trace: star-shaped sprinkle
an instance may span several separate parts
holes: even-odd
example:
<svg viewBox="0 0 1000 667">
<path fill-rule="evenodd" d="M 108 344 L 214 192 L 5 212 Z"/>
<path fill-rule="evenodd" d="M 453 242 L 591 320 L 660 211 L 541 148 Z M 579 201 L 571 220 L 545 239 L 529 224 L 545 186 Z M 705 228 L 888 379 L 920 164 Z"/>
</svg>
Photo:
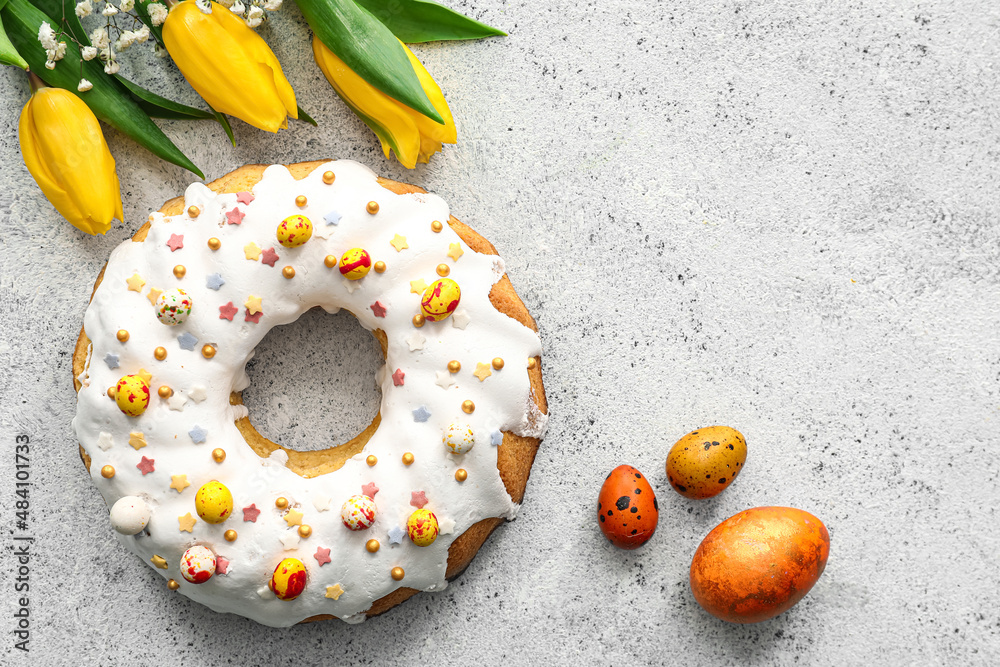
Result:
<svg viewBox="0 0 1000 667">
<path fill-rule="evenodd" d="M 177 337 L 178 343 L 181 349 L 193 351 L 199 339 L 189 332 L 185 332 Z"/>
<path fill-rule="evenodd" d="M 225 282 L 221 274 L 217 273 L 213 273 L 208 275 L 206 279 L 206 286 L 210 289 L 218 291 Z"/>
<path fill-rule="evenodd" d="M 386 314 L 386 308 L 379 302 L 381 301 L 377 301 L 370 306 L 370 307 L 376 317 L 380 318 L 384 318 Z"/>
<path fill-rule="evenodd" d="M 154 459 L 148 459 L 147 457 L 143 456 L 141 460 L 136 467 L 141 471 L 143 476 L 151 473 L 155 471 L 154 465 L 155 461 Z"/>
<path fill-rule="evenodd" d="M 428 284 L 422 279 L 418 279 L 416 280 L 410 281 L 410 292 L 413 293 L 422 295 L 426 288 Z"/>
<path fill-rule="evenodd" d="M 360 289 L 362 280 L 357 281 L 347 280 L 345 277 L 344 286 L 350 294 L 352 294 L 359 289 Z"/>
<path fill-rule="evenodd" d="M 258 588 L 256 592 L 258 596 L 262 599 L 274 599 L 274 594 L 267 585 L 263 585 Z"/>
<path fill-rule="evenodd" d="M 435 383 L 444 389 L 447 389 L 455 383 L 452 374 L 448 371 L 437 371 Z"/>
<path fill-rule="evenodd" d="M 254 200 L 254 196 L 249 192 L 241 192 L 237 194 L 237 202 L 244 204 L 249 204 Z"/>
<path fill-rule="evenodd" d="M 463 308 L 460 310 L 456 310 L 451 319 L 453 327 L 464 330 L 470 322 L 471 318 L 467 310 Z"/>
<path fill-rule="evenodd" d="M 264 313 L 258 312 L 253 314 L 252 315 L 248 309 L 245 313 L 244 321 L 256 324 L 258 324 L 261 316 Z"/>
<path fill-rule="evenodd" d="M 415 422 L 421 422 L 419 423 L 427 422 L 431 414 L 424 405 L 412 411 L 413 417 Z"/>
<path fill-rule="evenodd" d="M 403 539 L 407 535 L 407 531 L 403 529 L 398 525 L 392 527 L 388 532 L 390 544 L 401 544 Z"/>
<path fill-rule="evenodd" d="M 324 215 L 324 220 L 327 225 L 338 225 L 343 216 L 335 210 L 331 210 L 331 211 Z"/>
<path fill-rule="evenodd" d="M 171 236 L 166 245 L 172 250 L 170 251 L 175 252 L 179 249 L 183 248 L 183 235 L 171 234 Z"/>
<path fill-rule="evenodd" d="M 245 259 L 255 261 L 259 259 L 261 251 L 260 247 L 254 242 L 251 242 L 244 246 Z"/>
<path fill-rule="evenodd" d="M 107 365 L 109 369 L 114 369 L 119 367 L 119 356 L 115 354 L 109 352 L 104 358 L 104 360 Z"/>
<path fill-rule="evenodd" d="M 126 280 L 128 287 L 129 291 L 141 292 L 142 288 L 146 283 L 138 273 L 134 273 L 131 277 Z"/>
<path fill-rule="evenodd" d="M 150 560 L 154 566 L 160 569 L 167 569 L 168 565 L 167 561 L 162 557 L 158 555 L 153 555 Z"/>
<path fill-rule="evenodd" d="M 377 486 L 372 481 L 361 486 L 363 495 L 367 496 L 373 499 L 379 490 Z"/>
<path fill-rule="evenodd" d="M 426 495 L 424 491 L 415 491 L 411 493 L 411 499 L 409 504 L 419 509 L 424 507 L 428 502 Z"/>
<path fill-rule="evenodd" d="M 238 208 L 239 207 L 235 207 L 231 210 L 226 212 L 225 215 L 228 224 L 233 225 L 240 225 L 245 217 L 245 213 Z"/>
<path fill-rule="evenodd" d="M 477 367 L 473 374 L 476 378 L 477 377 L 481 383 L 488 377 L 492 375 L 491 367 L 490 364 L 483 363 L 481 362 L 477 362 Z"/>
<path fill-rule="evenodd" d="M 405 373 L 401 369 L 397 368 L 395 372 L 392 374 L 392 378 L 394 386 L 403 386 L 404 384 Z"/>
<path fill-rule="evenodd" d="M 262 252 L 261 260 L 263 264 L 273 267 L 280 258 L 272 246 L 271 248 L 267 249 Z"/>
<path fill-rule="evenodd" d="M 175 411 L 182 411 L 187 401 L 187 397 L 181 391 L 176 391 L 167 399 L 167 403 L 170 410 Z"/>
<path fill-rule="evenodd" d="M 302 520 L 304 516 L 302 512 L 295 509 L 291 509 L 285 514 L 284 519 L 289 527 L 297 525 L 302 525 Z"/>
<path fill-rule="evenodd" d="M 244 304 L 249 314 L 254 314 L 262 311 L 262 298 L 252 295 L 250 295 Z"/>
<path fill-rule="evenodd" d="M 503 436 L 502 432 L 498 429 L 496 429 L 491 432 L 490 436 L 491 440 L 491 445 L 498 446 L 502 444 Z"/>
<path fill-rule="evenodd" d="M 189 436 L 194 444 L 201 444 L 205 442 L 207 437 L 208 431 L 204 428 L 196 424 L 188 433 Z"/>
<path fill-rule="evenodd" d="M 138 374 L 143 380 L 147 385 L 151 382 L 152 374 L 147 371 L 143 368 L 140 368 Z"/>
<path fill-rule="evenodd" d="M 169 488 L 176 489 L 180 494 L 186 487 L 190 486 L 190 482 L 188 482 L 186 474 L 171 475 L 171 483 Z"/>
<path fill-rule="evenodd" d="M 207 395 L 207 391 L 204 385 L 197 384 L 192 386 L 189 392 L 189 398 L 196 403 L 200 403 L 206 399 Z"/>
<path fill-rule="evenodd" d="M 230 563 L 229 560 L 221 556 L 216 556 L 216 575 L 227 575 Z"/>
<path fill-rule="evenodd" d="M 243 508 L 242 507 L 243 519 L 244 522 L 251 522 L 255 523 L 257 519 L 261 512 L 261 510 L 257 509 L 254 503 L 247 507 Z"/>
<path fill-rule="evenodd" d="M 427 339 L 417 331 L 415 331 L 406 339 L 405 339 L 410 351 L 422 350 L 423 346 Z"/>
<path fill-rule="evenodd" d="M 453 243 L 449 245 L 449 252 L 447 253 L 448 257 L 449 257 L 456 261 L 464 254 L 464 252 L 459 243 Z"/>
<path fill-rule="evenodd" d="M 113 446 L 113 440 L 111 434 L 107 432 L 101 431 L 98 437 L 97 445 L 102 451 L 106 451 Z"/>
<path fill-rule="evenodd" d="M 141 432 L 130 432 L 129 441 L 129 445 L 133 447 L 136 451 L 147 446 L 147 442 L 143 433 Z"/>
<path fill-rule="evenodd" d="M 321 512 L 328 511 L 330 508 L 332 499 L 328 496 L 321 494 L 316 494 L 313 498 L 313 504 L 317 511 Z"/>
<path fill-rule="evenodd" d="M 390 245 L 392 245 L 398 253 L 409 247 L 407 241 L 406 237 L 398 234 L 395 234 L 394 238 L 390 241 Z"/>
<path fill-rule="evenodd" d="M 332 599 L 336 601 L 345 592 L 339 583 L 326 587 L 326 592 L 325 597 Z"/>
<path fill-rule="evenodd" d="M 300 535 L 296 529 L 295 529 L 284 532 L 279 539 L 283 545 L 284 550 L 294 550 L 298 548 L 300 539 Z"/>
<path fill-rule="evenodd" d="M 151 288 L 147 294 L 147 299 L 155 306 L 160 295 L 162 294 L 162 290 L 155 288 Z"/>
<path fill-rule="evenodd" d="M 226 304 L 219 307 L 220 317 L 218 318 L 233 321 L 233 319 L 238 310 L 231 301 Z"/>
<path fill-rule="evenodd" d="M 189 511 L 186 515 L 178 517 L 179 528 L 179 532 L 187 532 L 192 533 L 194 525 L 195 525 L 197 521 Z"/>
<path fill-rule="evenodd" d="M 453 519 L 445 517 L 439 519 L 439 533 L 443 535 L 453 534 L 456 524 L 456 523 Z"/>
<path fill-rule="evenodd" d="M 331 549 L 329 548 L 318 547 L 314 555 L 314 557 L 317 561 L 320 567 L 321 567 L 325 564 L 331 563 L 330 553 Z"/>
</svg>

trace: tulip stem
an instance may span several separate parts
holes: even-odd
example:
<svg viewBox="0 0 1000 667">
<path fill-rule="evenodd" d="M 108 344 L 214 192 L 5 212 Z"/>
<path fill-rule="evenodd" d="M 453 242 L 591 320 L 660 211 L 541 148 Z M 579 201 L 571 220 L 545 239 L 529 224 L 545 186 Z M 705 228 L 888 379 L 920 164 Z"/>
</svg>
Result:
<svg viewBox="0 0 1000 667">
<path fill-rule="evenodd" d="M 41 88 L 47 87 L 47 84 L 39 77 L 35 73 L 28 70 L 27 73 L 32 94 Z"/>
</svg>

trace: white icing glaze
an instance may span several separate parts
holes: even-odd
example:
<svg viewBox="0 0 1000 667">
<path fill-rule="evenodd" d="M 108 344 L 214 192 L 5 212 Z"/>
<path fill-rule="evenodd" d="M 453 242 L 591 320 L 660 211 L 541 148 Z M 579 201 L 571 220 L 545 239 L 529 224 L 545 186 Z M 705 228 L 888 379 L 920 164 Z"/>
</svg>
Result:
<svg viewBox="0 0 1000 667">
<path fill-rule="evenodd" d="M 299 182 L 283 166 L 270 166 L 253 190 L 253 203 L 237 204 L 237 194 L 216 195 L 200 183 L 187 188 L 184 207 L 198 206 L 199 217 L 153 215 L 145 242 L 126 241 L 114 251 L 86 314 L 84 328 L 93 345 L 73 427 L 91 460 L 91 474 L 109 507 L 124 496 L 142 496 L 153 510 L 145 531 L 118 540 L 148 563 L 159 554 L 169 566 L 155 571 L 180 583 L 180 592 L 216 611 L 238 613 L 270 626 L 288 626 L 316 614 L 332 614 L 349 623 L 360 622 L 371 603 L 402 586 L 431 591 L 444 589 L 448 546 L 472 524 L 489 517 L 513 518 L 517 509 L 500 480 L 492 434 L 499 430 L 540 436 L 546 421 L 531 399 L 526 360 L 541 353 L 537 334 L 493 308 L 487 295 L 504 270 L 499 257 L 474 253 L 446 223 L 442 232 L 433 233 L 430 222 L 449 220 L 447 205 L 435 195 L 396 195 L 378 185 L 375 174 L 358 163 L 339 161 L 322 165 Z M 233 422 L 247 413 L 244 407 L 229 405 L 229 393 L 248 386 L 245 364 L 270 328 L 291 322 L 317 304 L 330 313 L 346 307 L 367 330 L 382 329 L 388 336 L 387 364 L 376 374 L 382 390 L 381 424 L 362 452 L 335 472 L 306 480 L 289 470 L 283 450 L 261 460 L 245 442 Z M 462 321 L 451 318 L 416 329 L 410 320 L 419 310 L 420 295 L 410 292 L 410 280 L 436 281 L 435 266 L 446 262 L 462 290 Z M 226 484 L 235 499 L 232 517 L 217 526 L 198 519 L 191 533 L 179 531 L 178 517 L 197 516 L 193 499 L 198 488 L 214 478 Z M 104 392 L 122 376 L 142 369 L 152 373 L 150 405 L 141 417 L 127 418 Z M 182 553 L 194 544 L 206 545 L 228 562 L 228 572 L 197 586 L 186 583 L 177 569 Z M 404 536 L 414 491 L 423 491 L 443 530 L 431 547 L 417 547 Z M 368 483 L 376 484 L 378 515 L 371 529 L 354 532 L 342 525 L 339 506 Z M 266 587 L 275 566 L 284 557 L 299 558 L 307 568 L 306 590 L 294 601 L 279 601 Z M 193 312 L 182 325 L 166 326 L 157 320 L 148 291 L 181 287 L 193 298 Z M 326 255 L 338 256 L 352 247 L 363 247 L 388 270 L 351 282 L 323 264 Z M 274 235 L 279 221 L 294 213 L 308 216 L 316 229 L 311 240 L 297 249 L 282 248 Z M 456 420 L 471 425 L 477 444 L 468 454 L 451 455 L 441 441 L 444 430 Z M 274 503 L 284 496 L 314 532 L 301 540 Z M 280 255 L 273 267 L 244 258 L 244 246 L 251 243 Z M 505 358 L 506 366 L 480 382 L 472 372 L 495 357 Z M 463 364 L 446 389 L 434 381 L 452 358 Z M 250 295 L 261 297 L 263 314 L 256 325 L 244 319 Z M 220 318 L 220 306 L 230 302 L 239 310 L 232 321 Z M 147 445 L 137 450 L 129 445 L 130 432 L 143 432 Z M 226 212 L 238 208 L 246 214 L 240 225 L 227 224 Z M 254 504 L 261 513 L 255 522 L 244 521 L 241 509 Z M 190 485 L 180 492 L 170 487 L 173 475 L 186 475 Z M 409 247 L 398 253 L 390 243 L 396 233 L 405 236 Z M 314 556 L 318 547 L 329 548 L 331 562 L 321 566 Z M 126 282 L 135 273 L 145 281 L 140 292 L 130 291 Z M 136 466 L 145 457 L 154 461 L 155 470 L 144 476 Z M 345 590 L 338 600 L 326 597 L 326 588 L 338 584 Z M 219 274 L 225 282 L 217 290 L 207 287 L 209 274 Z M 167 244 L 172 235 L 183 235 L 183 247 L 173 252 Z M 327 225 L 323 216 L 334 209 L 342 216 L 337 225 Z M 456 262 L 446 256 L 453 242 L 465 252 Z M 402 542 L 393 545 L 388 534 L 393 527 L 403 530 Z M 100 476 L 101 467 L 110 464 L 118 471 L 111 480 Z M 395 565 L 405 569 L 405 578 L 397 583 L 389 574 Z M 468 416 L 460 407 L 466 398 L 475 401 L 476 411 Z M 169 401 L 156 395 L 161 384 L 174 389 Z M 468 481 L 459 484 L 453 476 L 459 467 L 468 470 Z M 386 308 L 385 318 L 376 317 L 370 306 L 377 301 Z M 165 362 L 152 357 L 157 345 L 169 350 Z M 220 446 L 228 455 L 220 465 L 210 452 Z M 196 337 L 191 350 L 182 348 L 178 336 Z M 417 423 L 412 411 L 424 407 L 431 416 Z M 378 201 L 381 210 L 374 216 L 365 211 L 368 201 Z M 397 368 L 405 373 L 403 386 L 395 386 L 392 375 Z M 200 354 L 205 343 L 218 350 L 211 360 Z M 364 546 L 373 537 L 382 547 L 372 555 Z M 415 331 L 424 339 L 415 350 L 408 340 Z M 235 543 L 223 540 L 227 528 L 239 532 Z M 103 361 L 108 353 L 119 356 L 117 369 Z M 171 270 L 180 263 L 188 269 L 181 280 Z M 337 174 L 332 186 L 322 181 L 325 170 Z M 114 335 L 121 328 L 131 335 L 124 345 Z M 401 456 L 412 451 L 416 462 L 404 467 Z M 295 267 L 294 279 L 282 277 L 283 266 Z M 220 238 L 221 249 L 209 250 L 207 239 Z M 309 198 L 304 209 L 295 205 L 298 194 Z M 374 468 L 364 462 L 369 453 L 379 457 Z"/>
</svg>

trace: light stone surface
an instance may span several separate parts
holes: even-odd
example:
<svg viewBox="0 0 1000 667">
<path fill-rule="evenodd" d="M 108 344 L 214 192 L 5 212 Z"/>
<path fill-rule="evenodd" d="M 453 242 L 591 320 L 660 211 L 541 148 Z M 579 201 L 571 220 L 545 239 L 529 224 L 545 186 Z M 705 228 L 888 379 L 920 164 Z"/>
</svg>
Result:
<svg viewBox="0 0 1000 667">
<path fill-rule="evenodd" d="M 111 251 L 167 199 L 183 192 L 193 175 L 157 160 L 111 129 L 106 134 L 120 172 L 127 221 L 101 237 L 87 237 L 59 219 L 22 165 L 12 124 L 29 93 L 25 77 L 10 68 L 0 74 L 3 114 L 0 249 L 0 388 L 1 662 L 12 665 L 338 664 L 687 665 L 997 664 L 1000 660 L 997 505 L 1000 468 L 1000 110 L 1000 9 L 990 0 L 800 2 L 470 1 L 449 4 L 510 32 L 507 38 L 414 47 L 443 88 L 458 122 L 460 142 L 412 172 L 383 160 L 375 137 L 340 103 L 311 59 L 304 22 L 291 2 L 262 30 L 319 129 L 299 122 L 272 137 L 235 120 L 236 148 L 212 122 L 160 124 L 211 180 L 245 163 L 346 157 L 444 196 L 455 214 L 495 243 L 543 335 L 545 379 L 552 418 L 518 519 L 498 530 L 466 572 L 444 592 L 423 595 L 359 627 L 330 622 L 277 630 L 212 612 L 166 590 L 160 577 L 117 545 L 102 500 L 80 464 L 70 422 L 76 409 L 69 362 L 94 278 Z M 247 402 L 263 433 L 301 448 L 357 432 L 377 409 L 377 347 L 349 317 L 312 315 L 267 337 L 253 369 Z M 686 583 L 691 555 L 710 528 L 743 508 L 785 504 L 813 512 L 831 529 L 832 549 L 827 571 L 803 602 L 775 620 L 752 626 L 730 626 L 701 612 Z M 718 422 L 741 429 L 750 444 L 746 472 L 718 498 L 697 503 L 672 492 L 662 470 L 670 444 L 690 430 Z M 595 514 L 597 493 L 607 471 L 630 462 L 647 474 L 661 503 L 659 529 L 649 544 L 634 552 L 617 551 L 599 534 Z M 31 652 L 13 650 L 16 566 L 12 534 L 35 536 L 30 563 Z M 30 529 L 16 531 L 13 445 L 18 434 L 31 437 Z M 197 101 L 168 61 L 130 60 L 132 75 L 190 104 Z M 327 359 L 311 341 L 318 335 L 342 336 L 345 348 Z M 303 347 L 300 360 L 278 358 L 286 340 Z"/>
</svg>

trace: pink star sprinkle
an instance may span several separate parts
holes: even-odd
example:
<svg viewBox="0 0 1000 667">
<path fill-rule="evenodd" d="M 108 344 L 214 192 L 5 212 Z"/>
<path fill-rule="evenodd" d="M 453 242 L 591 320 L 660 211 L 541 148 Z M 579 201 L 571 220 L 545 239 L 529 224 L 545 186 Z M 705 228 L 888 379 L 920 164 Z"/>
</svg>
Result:
<svg viewBox="0 0 1000 667">
<path fill-rule="evenodd" d="M 330 555 L 331 548 L 318 547 L 313 557 L 318 561 L 320 568 L 325 564 L 332 562 Z"/>
<path fill-rule="evenodd" d="M 226 304 L 219 307 L 220 314 L 219 318 L 228 320 L 233 322 L 233 319 L 238 310 L 231 301 Z"/>
<path fill-rule="evenodd" d="M 386 308 L 378 301 L 377 301 L 369 307 L 371 308 L 375 316 L 375 317 L 384 318 L 386 314 Z"/>
<path fill-rule="evenodd" d="M 396 369 L 396 371 L 392 374 L 392 378 L 394 386 L 403 386 L 404 384 L 405 373 L 400 369 Z"/>
<path fill-rule="evenodd" d="M 237 194 L 237 203 L 250 204 L 254 200 L 254 196 L 249 192 L 241 192 Z"/>
<path fill-rule="evenodd" d="M 230 562 L 229 560 L 221 556 L 216 556 L 216 574 L 220 575 L 224 575 L 228 574 L 228 569 Z"/>
<path fill-rule="evenodd" d="M 410 505 L 418 508 L 419 509 L 423 508 L 428 502 L 426 495 L 424 491 L 416 491 L 411 493 L 411 498 Z"/>
<path fill-rule="evenodd" d="M 154 465 L 155 461 L 154 459 L 148 459 L 147 457 L 143 456 L 140 462 L 136 467 L 141 471 L 143 476 L 144 476 L 155 471 Z"/>
<path fill-rule="evenodd" d="M 261 261 L 271 267 L 274 267 L 276 261 L 280 258 L 272 247 L 262 252 Z"/>
<path fill-rule="evenodd" d="M 183 235 L 172 234 L 166 245 L 174 252 L 179 249 L 183 248 Z"/>
<path fill-rule="evenodd" d="M 255 523 L 261 511 L 255 507 L 255 503 L 249 506 L 242 509 L 243 517 L 244 522 L 253 522 Z"/>
<path fill-rule="evenodd" d="M 250 322 L 255 324 L 259 323 L 259 320 L 262 314 L 263 314 L 261 310 L 256 313 L 250 315 L 249 309 L 246 309 L 245 314 L 245 321 Z"/>
<path fill-rule="evenodd" d="M 228 224 L 233 225 L 240 225 L 246 214 L 239 209 L 235 208 L 225 213 L 227 220 Z"/>
<path fill-rule="evenodd" d="M 379 490 L 377 486 L 372 482 L 363 485 L 362 488 L 363 495 L 367 496 L 373 499 Z"/>
</svg>

